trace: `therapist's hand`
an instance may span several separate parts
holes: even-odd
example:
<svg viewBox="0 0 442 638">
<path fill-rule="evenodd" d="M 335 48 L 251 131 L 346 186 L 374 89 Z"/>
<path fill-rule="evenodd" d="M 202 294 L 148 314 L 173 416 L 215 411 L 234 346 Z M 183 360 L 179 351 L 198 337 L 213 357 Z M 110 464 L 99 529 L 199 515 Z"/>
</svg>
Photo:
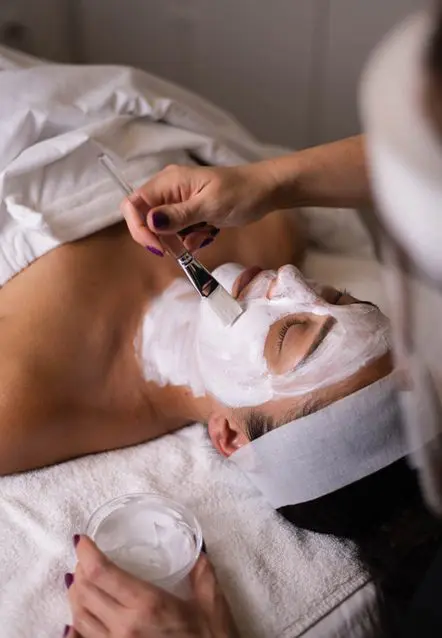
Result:
<svg viewBox="0 0 442 638">
<path fill-rule="evenodd" d="M 206 557 L 202 555 L 191 574 L 193 597 L 192 601 L 183 601 L 122 571 L 106 558 L 89 538 L 82 536 L 77 546 L 78 563 L 73 582 L 69 588 L 69 600 L 73 617 L 73 625 L 67 633 L 68 638 L 173 638 L 235 638 L 236 634 L 229 609 L 217 582 L 213 569 Z M 72 582 L 72 576 L 66 582 Z"/>
<path fill-rule="evenodd" d="M 192 250 L 199 247 L 206 240 L 215 236 L 216 229 L 229 226 L 240 226 L 256 221 L 277 207 L 272 197 L 275 185 L 273 174 L 265 162 L 234 167 L 205 167 L 169 166 L 158 173 L 135 192 L 141 206 L 136 206 L 141 213 L 141 219 L 129 201 L 125 200 L 122 205 L 122 210 L 133 238 L 144 246 L 151 245 L 157 249 L 161 246 L 155 242 L 155 235 L 170 234 L 184 230 L 186 247 Z"/>
</svg>

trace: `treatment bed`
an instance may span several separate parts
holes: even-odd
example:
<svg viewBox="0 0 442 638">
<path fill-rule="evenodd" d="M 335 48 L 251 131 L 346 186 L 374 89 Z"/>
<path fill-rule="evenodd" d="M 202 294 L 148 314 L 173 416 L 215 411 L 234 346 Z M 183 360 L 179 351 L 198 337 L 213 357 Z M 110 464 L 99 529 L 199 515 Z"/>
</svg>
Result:
<svg viewBox="0 0 442 638">
<path fill-rule="evenodd" d="M 0 637 L 5 638 L 58 638 L 70 619 L 63 577 L 75 565 L 71 536 L 84 530 L 89 516 L 102 502 L 129 492 L 148 492 L 166 495 L 190 507 L 201 522 L 205 542 L 243 637 L 257 638 L 370 638 L 375 635 L 377 608 L 373 586 L 355 558 L 352 544 L 295 529 L 276 514 L 238 469 L 214 452 L 203 426 L 198 424 L 138 447 L 86 457 L 45 469 L 0 479 Z M 206 163 L 227 164 L 253 160 L 277 152 L 257 143 L 232 118 L 193 95 L 147 74 L 116 67 L 61 67 L 0 47 L 0 234 L 5 238 L 0 249 L 0 285 L 44 253 L 62 243 L 89 234 L 121 219 L 117 204 L 121 196 L 98 171 L 80 172 L 96 143 L 131 162 L 132 178 L 137 183 L 170 162 L 192 163 L 194 154 Z M 384 305 L 370 237 L 356 214 L 346 211 L 304 210 L 309 234 L 309 247 L 304 270 L 308 276 L 349 290 L 355 295 Z M 59 180 L 68 160 L 77 168 L 75 195 L 64 197 Z M 144 134 L 156 148 L 143 156 Z M 45 120 L 43 104 L 51 104 L 51 113 Z M 55 128 L 67 120 L 69 124 L 60 135 Z M 75 118 L 86 116 L 89 120 L 80 128 Z M 98 78 L 105 79 L 95 93 L 93 82 Z M 79 97 L 84 74 L 84 102 Z M 45 187 L 37 186 L 44 171 Z M 72 92 L 69 77 L 76 85 Z M 29 147 L 29 136 L 36 138 Z"/>
</svg>

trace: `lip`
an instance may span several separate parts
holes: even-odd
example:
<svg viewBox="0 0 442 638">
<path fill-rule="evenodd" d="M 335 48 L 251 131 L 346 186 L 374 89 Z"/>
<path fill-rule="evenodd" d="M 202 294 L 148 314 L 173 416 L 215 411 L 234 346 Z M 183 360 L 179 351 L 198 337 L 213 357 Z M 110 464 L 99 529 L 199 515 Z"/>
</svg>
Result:
<svg viewBox="0 0 442 638">
<path fill-rule="evenodd" d="M 263 269 L 257 266 L 253 266 L 246 269 L 235 281 L 233 286 L 232 293 L 235 298 L 239 298 L 241 294 L 245 289 L 263 270 Z"/>
</svg>

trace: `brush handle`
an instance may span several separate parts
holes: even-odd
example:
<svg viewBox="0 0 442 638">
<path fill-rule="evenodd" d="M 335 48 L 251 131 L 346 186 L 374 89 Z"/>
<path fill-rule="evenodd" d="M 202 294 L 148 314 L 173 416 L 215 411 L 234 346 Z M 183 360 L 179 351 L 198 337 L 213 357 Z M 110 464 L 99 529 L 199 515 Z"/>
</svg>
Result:
<svg viewBox="0 0 442 638">
<path fill-rule="evenodd" d="M 183 270 L 194 287 L 202 297 L 208 298 L 220 284 L 217 281 L 205 267 L 191 254 L 186 250 L 181 256 L 177 258 L 177 262 Z"/>
<path fill-rule="evenodd" d="M 175 258 L 178 264 L 182 269 L 194 287 L 202 297 L 208 297 L 219 285 L 215 278 L 210 273 L 190 252 L 186 250 L 180 238 L 176 235 L 168 235 L 159 237 L 160 241 L 169 254 Z"/>
</svg>

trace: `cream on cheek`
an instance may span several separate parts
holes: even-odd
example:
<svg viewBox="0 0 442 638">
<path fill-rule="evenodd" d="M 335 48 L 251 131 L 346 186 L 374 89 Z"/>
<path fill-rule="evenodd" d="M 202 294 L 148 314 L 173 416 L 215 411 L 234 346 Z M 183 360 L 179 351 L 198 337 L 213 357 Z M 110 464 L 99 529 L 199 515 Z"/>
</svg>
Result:
<svg viewBox="0 0 442 638">
<path fill-rule="evenodd" d="M 160 385 L 188 386 L 196 397 L 210 393 L 226 406 L 241 407 L 258 405 L 273 399 L 300 395 L 349 377 L 368 362 L 383 355 L 389 348 L 389 323 L 376 308 L 365 306 L 332 306 L 323 301 L 306 283 L 296 268 L 288 266 L 279 271 L 277 282 L 272 285 L 272 300 L 265 297 L 271 281 L 275 280 L 276 272 L 262 274 L 249 289 L 244 301 L 247 310 L 232 327 L 224 328 L 209 307 L 200 301 L 188 282 L 182 279 L 175 281 L 152 305 L 144 319 L 136 346 L 145 378 Z M 337 322 L 322 344 L 306 364 L 298 366 L 296 370 L 279 375 L 271 374 L 264 356 L 264 348 L 270 326 L 284 316 L 298 313 L 310 313 L 334 316 Z M 234 279 L 246 269 L 232 264 L 227 264 L 215 271 L 215 275 L 227 289 L 231 290 Z"/>
<path fill-rule="evenodd" d="M 161 386 L 169 385 L 190 387 L 195 397 L 204 396 L 206 391 L 196 360 L 195 347 L 196 319 L 200 302 L 198 297 L 187 280 L 177 279 L 161 296 L 154 301 L 144 318 L 139 335 L 135 342 L 135 346 L 145 379 Z"/>
<path fill-rule="evenodd" d="M 272 383 L 264 353 L 264 347 L 270 326 L 283 316 L 291 313 L 291 305 L 283 302 L 270 304 L 267 300 L 256 300 L 249 302 L 245 302 L 246 310 L 233 326 L 226 329 L 217 321 L 213 321 L 213 313 L 207 304 L 201 303 L 196 345 L 198 364 L 207 390 L 224 404 L 234 407 L 257 405 L 272 398 Z"/>
</svg>

